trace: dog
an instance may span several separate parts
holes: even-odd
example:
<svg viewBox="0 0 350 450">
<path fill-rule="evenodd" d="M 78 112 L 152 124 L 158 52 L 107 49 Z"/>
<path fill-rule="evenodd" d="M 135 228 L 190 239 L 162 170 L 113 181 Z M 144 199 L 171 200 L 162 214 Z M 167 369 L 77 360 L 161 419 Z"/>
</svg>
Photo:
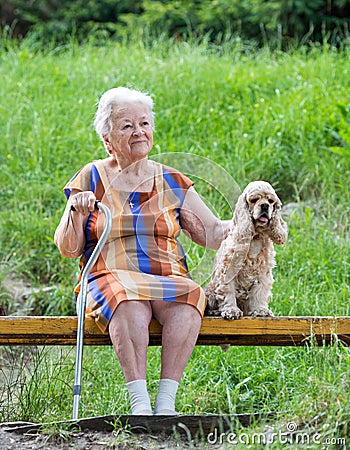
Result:
<svg viewBox="0 0 350 450">
<path fill-rule="evenodd" d="M 264 181 L 255 181 L 248 184 L 238 199 L 227 237 L 223 240 L 215 258 L 213 271 L 211 279 L 205 289 L 207 300 L 207 315 L 219 315 L 228 319 L 237 319 L 243 316 L 274 316 L 268 305 L 272 294 L 271 292 L 273 281 L 272 270 L 275 266 L 275 252 L 273 244 L 284 245 L 287 240 L 288 228 L 286 223 L 281 216 L 281 202 L 271 185 Z"/>
</svg>

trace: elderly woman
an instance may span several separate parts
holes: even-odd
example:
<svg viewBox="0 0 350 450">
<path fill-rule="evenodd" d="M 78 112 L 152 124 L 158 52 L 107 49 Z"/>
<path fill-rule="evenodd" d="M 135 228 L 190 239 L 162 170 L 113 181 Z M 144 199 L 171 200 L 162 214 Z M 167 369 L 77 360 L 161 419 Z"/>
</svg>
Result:
<svg viewBox="0 0 350 450">
<path fill-rule="evenodd" d="M 190 278 L 183 250 L 177 239 L 182 228 L 193 241 L 201 245 L 216 249 L 220 246 L 227 225 L 214 216 L 195 191 L 191 180 L 178 171 L 147 159 L 153 145 L 154 118 L 152 110 L 154 102 L 147 94 L 121 87 L 106 91 L 100 99 L 94 122 L 95 128 L 110 156 L 85 165 L 65 186 L 65 193 L 68 200 L 66 208 L 55 234 L 55 242 L 64 257 L 79 257 L 82 270 L 103 230 L 103 217 L 95 209 L 95 201 L 100 200 L 111 209 L 113 225 L 109 238 L 89 277 L 87 301 L 87 315 L 94 317 L 99 328 L 109 334 L 126 380 L 130 398 L 132 414 L 153 414 L 146 385 L 146 358 L 149 339 L 149 325 L 153 316 L 163 325 L 160 384 L 155 404 L 154 415 L 175 414 L 175 398 L 179 382 L 197 339 L 206 302 L 203 290 Z M 78 299 L 79 289 L 79 284 L 74 291 Z"/>
</svg>

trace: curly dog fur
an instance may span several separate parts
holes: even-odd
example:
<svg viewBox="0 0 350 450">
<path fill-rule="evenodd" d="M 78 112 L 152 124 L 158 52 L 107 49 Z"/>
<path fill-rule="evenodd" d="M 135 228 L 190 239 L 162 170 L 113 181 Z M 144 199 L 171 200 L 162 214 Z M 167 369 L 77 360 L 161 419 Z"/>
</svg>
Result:
<svg viewBox="0 0 350 450">
<path fill-rule="evenodd" d="M 270 184 L 263 181 L 254 181 L 249 184 L 238 199 L 228 235 L 222 242 L 215 259 L 213 272 L 211 280 L 205 289 L 208 303 L 206 312 L 210 315 L 219 315 L 228 319 L 239 319 L 242 315 L 261 316 L 274 316 L 268 306 L 273 282 L 272 270 L 275 265 L 275 253 L 273 244 L 284 245 L 287 239 L 288 232 L 287 225 L 281 216 L 281 202 Z"/>
</svg>

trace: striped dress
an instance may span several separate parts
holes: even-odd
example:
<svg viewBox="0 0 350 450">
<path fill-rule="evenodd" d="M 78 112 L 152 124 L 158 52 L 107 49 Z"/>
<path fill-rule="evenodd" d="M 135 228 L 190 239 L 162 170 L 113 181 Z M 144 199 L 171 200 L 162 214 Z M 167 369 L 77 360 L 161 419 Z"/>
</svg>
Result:
<svg viewBox="0 0 350 450">
<path fill-rule="evenodd" d="M 110 208 L 112 216 L 112 231 L 97 261 L 92 268 L 88 278 L 87 315 L 94 317 L 100 329 L 104 332 L 108 332 L 108 324 L 116 308 L 124 300 L 147 300 L 186 303 L 196 307 L 203 317 L 206 303 L 204 292 L 191 278 L 188 272 L 185 255 L 181 245 L 177 239 L 181 230 L 179 214 L 187 189 L 194 184 L 187 177 L 174 169 L 152 161 L 155 168 L 154 184 L 152 192 L 127 192 L 111 188 L 102 160 L 97 160 L 83 167 L 65 186 L 65 193 L 68 199 L 72 189 L 94 192 L 95 196 Z M 103 231 L 104 221 L 103 214 L 96 211 L 89 214 L 85 230 L 85 248 L 80 260 L 80 269 L 79 282 L 83 269 Z M 80 284 L 75 287 L 75 296 L 79 302 Z"/>
</svg>

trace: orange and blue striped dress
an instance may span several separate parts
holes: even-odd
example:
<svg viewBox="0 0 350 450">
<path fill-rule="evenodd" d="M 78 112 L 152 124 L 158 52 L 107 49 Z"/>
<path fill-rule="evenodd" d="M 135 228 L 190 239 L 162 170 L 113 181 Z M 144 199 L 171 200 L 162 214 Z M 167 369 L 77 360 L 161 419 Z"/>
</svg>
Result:
<svg viewBox="0 0 350 450">
<path fill-rule="evenodd" d="M 187 189 L 193 185 L 190 179 L 178 171 L 153 161 L 155 172 L 152 192 L 129 192 L 113 189 L 110 185 L 102 160 L 97 160 L 83 167 L 65 186 L 65 193 L 68 199 L 72 189 L 94 192 L 95 196 L 110 208 L 112 216 L 112 231 L 97 261 L 92 268 L 88 278 L 87 315 L 94 317 L 99 327 L 103 332 L 107 332 L 109 322 L 118 305 L 124 300 L 147 300 L 186 303 L 195 306 L 203 317 L 206 301 L 202 288 L 192 280 L 188 271 L 185 254 L 178 238 L 181 230 L 180 211 Z M 103 230 L 104 218 L 97 210 L 89 214 L 85 230 L 85 248 L 80 260 L 80 277 L 85 264 L 89 258 Z M 79 302 L 80 284 L 75 287 L 75 296 Z"/>
</svg>

